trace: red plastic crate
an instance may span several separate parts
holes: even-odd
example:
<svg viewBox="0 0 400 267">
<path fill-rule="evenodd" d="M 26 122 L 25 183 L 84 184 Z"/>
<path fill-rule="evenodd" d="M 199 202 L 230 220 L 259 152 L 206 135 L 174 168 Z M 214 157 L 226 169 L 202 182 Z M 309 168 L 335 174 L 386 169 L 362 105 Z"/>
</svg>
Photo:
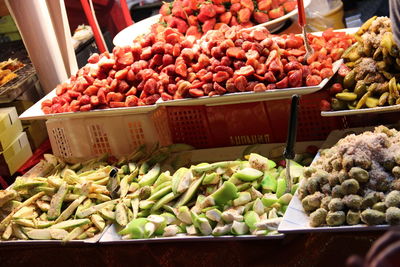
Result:
<svg viewBox="0 0 400 267">
<path fill-rule="evenodd" d="M 344 129 L 344 123 L 342 117 L 322 117 L 320 113 L 320 103 L 321 99 L 328 99 L 330 95 L 325 91 L 320 91 L 312 94 L 301 96 L 298 115 L 297 141 L 324 140 L 332 130 L 340 129 Z M 264 102 L 267 111 L 273 128 L 273 142 L 285 142 L 287 134 L 289 115 L 290 117 L 290 99 L 286 99 L 284 100 L 276 100 Z"/>
<path fill-rule="evenodd" d="M 219 147 L 224 146 L 257 144 L 264 143 L 277 143 L 286 141 L 288 124 L 290 109 L 290 99 L 259 102 L 213 106 L 193 106 L 167 107 L 168 121 L 173 143 L 185 143 L 190 144 L 197 148 Z M 326 91 L 321 91 L 316 93 L 302 96 L 300 100 L 298 119 L 298 128 L 297 141 L 305 141 L 324 140 L 332 130 L 344 128 L 344 120 L 340 117 L 321 117 L 320 112 L 320 103 L 321 99 L 328 99 L 329 95 Z"/>
<path fill-rule="evenodd" d="M 167 107 L 168 121 L 170 131 L 173 143 L 184 143 L 189 144 L 197 148 L 203 148 L 212 147 L 214 144 L 211 136 L 210 129 L 206 113 L 206 106 L 184 106 L 182 107 Z"/>
<path fill-rule="evenodd" d="M 206 107 L 209 124 L 213 142 L 217 146 L 247 145 L 250 144 L 270 143 L 273 132 L 268 116 L 264 106 L 263 102 L 254 102 L 252 103 L 235 104 L 216 106 L 208 106 Z"/>
</svg>

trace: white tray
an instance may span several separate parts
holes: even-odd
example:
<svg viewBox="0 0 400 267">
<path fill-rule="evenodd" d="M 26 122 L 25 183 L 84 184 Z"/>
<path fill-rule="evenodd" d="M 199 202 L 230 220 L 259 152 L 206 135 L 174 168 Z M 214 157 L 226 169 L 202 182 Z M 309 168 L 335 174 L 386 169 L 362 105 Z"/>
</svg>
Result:
<svg viewBox="0 0 400 267">
<path fill-rule="evenodd" d="M 349 225 L 343 226 L 331 227 L 327 226 L 319 227 L 311 227 L 309 224 L 309 216 L 305 212 L 302 206 L 300 199 L 296 193 L 292 199 L 284 215 L 283 219 L 278 228 L 279 233 L 297 233 L 320 232 L 338 232 L 361 231 L 367 231 L 386 230 L 391 227 L 389 225 L 385 225 L 369 226 L 361 224 L 350 226 Z"/>
<path fill-rule="evenodd" d="M 56 89 L 52 91 L 20 115 L 19 117 L 21 120 L 44 119 L 62 118 L 91 117 L 95 117 L 112 115 L 133 114 L 140 114 L 147 113 L 156 109 L 158 107 L 155 105 L 150 105 L 134 107 L 115 108 L 101 109 L 93 110 L 85 112 L 69 112 L 50 114 L 44 114 L 41 108 L 41 103 L 46 100 L 51 99 L 56 96 Z"/>
<path fill-rule="evenodd" d="M 303 208 L 297 192 L 296 192 L 291 201 L 283 217 L 283 221 L 279 224 L 278 231 L 281 233 L 294 233 L 317 232 L 338 232 L 361 231 L 366 231 L 387 230 L 392 226 L 384 225 L 368 226 L 364 224 L 361 224 L 349 226 L 350 225 L 332 227 L 328 226 L 318 227 L 312 227 L 308 224 L 310 220 Z M 369 130 L 373 130 L 374 127 L 368 127 L 364 128 L 354 128 L 343 130 L 336 130 L 332 132 L 328 137 L 326 141 L 321 148 L 328 148 L 333 146 L 339 140 L 347 135 L 352 133 L 359 134 L 365 131 Z M 319 158 L 319 152 L 315 157 L 314 161 Z"/>
<path fill-rule="evenodd" d="M 269 100 L 273 100 L 289 98 L 295 94 L 301 95 L 310 94 L 318 91 L 322 89 L 328 82 L 332 77 L 326 78 L 317 86 L 300 87 L 292 88 L 280 89 L 268 90 L 264 92 L 256 92 L 252 91 L 246 92 L 238 92 L 221 95 L 212 96 L 212 97 L 207 96 L 196 98 L 188 98 L 176 100 L 164 101 L 160 98 L 157 102 L 158 105 L 163 106 L 178 106 L 201 105 L 206 105 L 210 106 L 214 105 L 231 104 L 252 102 Z M 333 65 L 332 69 L 334 73 L 338 70 L 343 61 L 338 59 Z"/>
<path fill-rule="evenodd" d="M 114 37 L 113 42 L 115 46 L 124 46 L 132 44 L 133 40 L 139 36 L 150 32 L 150 29 L 152 25 L 159 22 L 162 15 L 158 14 L 151 17 L 145 19 L 133 24 L 133 25 L 129 26 L 121 31 Z M 255 27 L 261 26 L 262 27 L 266 27 L 271 33 L 278 31 L 284 24 L 287 20 L 296 15 L 298 12 L 297 8 L 292 11 L 279 18 L 270 21 L 254 26 Z M 311 2 L 311 0 L 304 0 L 304 6 L 306 9 Z"/>
<path fill-rule="evenodd" d="M 356 115 L 362 114 L 377 113 L 383 113 L 396 112 L 400 110 L 400 105 L 394 105 L 390 106 L 387 106 L 371 108 L 367 108 L 352 110 L 329 111 L 323 111 L 321 112 L 321 116 L 326 117 L 343 116 Z"/>
<path fill-rule="evenodd" d="M 116 46 L 122 46 L 131 45 L 136 38 L 141 35 L 149 33 L 152 25 L 158 23 L 162 15 L 158 14 L 142 20 L 129 26 L 121 31 L 115 36 L 113 40 L 113 44 Z"/>
<path fill-rule="evenodd" d="M 271 33 L 273 33 L 281 29 L 284 25 L 287 20 L 297 15 L 298 13 L 298 11 L 297 6 L 294 10 L 288 13 L 283 16 L 273 20 L 254 26 L 255 27 L 264 27 L 268 29 Z M 310 4 L 312 0 L 304 0 L 303 2 L 305 10 Z M 297 23 L 296 21 L 293 23 Z"/>
<path fill-rule="evenodd" d="M 45 119 L 75 118 L 107 116 L 131 114 L 140 114 L 147 113 L 154 110 L 159 106 L 177 106 L 200 105 L 219 105 L 250 102 L 288 98 L 295 94 L 303 95 L 313 93 L 322 89 L 331 78 L 326 78 L 317 86 L 304 87 L 281 89 L 270 90 L 263 92 L 248 92 L 232 93 L 219 96 L 210 97 L 206 96 L 198 98 L 189 98 L 177 100 L 166 101 L 158 100 L 156 104 L 143 106 L 134 107 L 114 108 L 93 110 L 85 112 L 69 112 L 50 114 L 44 114 L 41 108 L 41 103 L 47 99 L 51 99 L 56 96 L 56 88 L 19 116 L 20 120 Z M 342 61 L 343 60 L 338 60 L 333 65 L 333 72 L 335 73 L 338 69 Z"/>
</svg>

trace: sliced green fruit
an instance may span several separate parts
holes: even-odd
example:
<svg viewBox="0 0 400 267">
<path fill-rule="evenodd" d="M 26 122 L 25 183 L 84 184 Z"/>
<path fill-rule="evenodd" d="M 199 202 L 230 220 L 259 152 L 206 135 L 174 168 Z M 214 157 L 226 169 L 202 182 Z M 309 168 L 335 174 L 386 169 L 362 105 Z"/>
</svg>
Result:
<svg viewBox="0 0 400 267">
<path fill-rule="evenodd" d="M 57 229 L 67 229 L 77 227 L 91 223 L 89 219 L 75 219 L 73 220 L 69 220 L 58 223 L 51 226 L 50 228 Z"/>
<path fill-rule="evenodd" d="M 25 234 L 29 237 L 27 238 L 38 240 L 48 240 L 52 239 L 51 232 L 50 234 L 50 229 L 33 229 L 25 232 Z"/>
<path fill-rule="evenodd" d="M 211 195 L 210 195 L 214 200 L 217 205 L 222 205 L 231 200 L 235 199 L 237 196 L 237 189 L 235 185 L 227 181 L 225 182 L 224 182 L 220 188 Z"/>
<path fill-rule="evenodd" d="M 62 183 L 56 194 L 53 197 L 50 203 L 50 208 L 48 212 L 48 218 L 51 220 L 56 219 L 60 214 L 62 204 L 68 192 L 68 187 L 66 182 Z"/>
<path fill-rule="evenodd" d="M 278 178 L 277 183 L 276 197 L 277 196 L 279 198 L 285 193 L 286 189 L 286 179 L 284 178 Z"/>
<path fill-rule="evenodd" d="M 254 211 L 249 211 L 244 215 L 244 219 L 247 226 L 249 227 L 250 231 L 254 231 L 257 227 L 255 225 L 260 219 L 259 215 Z"/>
<path fill-rule="evenodd" d="M 263 174 L 264 173 L 256 169 L 250 168 L 249 167 L 238 171 L 234 174 L 232 175 L 235 177 L 243 181 L 249 182 L 252 181 L 256 180 L 262 176 Z"/>
<path fill-rule="evenodd" d="M 203 174 L 200 178 L 192 182 L 188 189 L 180 198 L 175 205 L 175 207 L 179 207 L 184 205 L 190 201 L 193 197 L 201 184 L 205 176 L 205 174 Z"/>
<path fill-rule="evenodd" d="M 157 179 L 160 173 L 160 166 L 161 165 L 157 164 L 153 166 L 138 182 L 141 187 L 148 185 L 153 185 L 154 183 Z"/>
<path fill-rule="evenodd" d="M 164 205 L 170 202 L 179 196 L 179 194 L 176 195 L 172 192 L 170 192 L 159 200 L 153 205 L 151 209 L 151 213 L 153 213 L 158 210 Z"/>
<path fill-rule="evenodd" d="M 274 170 L 269 170 L 264 172 L 264 177 L 261 183 L 262 188 L 269 191 L 274 192 L 276 192 L 277 186 L 277 179 L 279 175 L 279 171 L 278 173 L 276 169 L 272 169 Z"/>
<path fill-rule="evenodd" d="M 140 238 L 144 238 L 144 228 L 145 224 L 149 221 L 145 218 L 139 218 L 132 220 L 124 229 L 119 232 L 120 235 L 130 235 L 131 238 L 139 239 Z"/>
</svg>

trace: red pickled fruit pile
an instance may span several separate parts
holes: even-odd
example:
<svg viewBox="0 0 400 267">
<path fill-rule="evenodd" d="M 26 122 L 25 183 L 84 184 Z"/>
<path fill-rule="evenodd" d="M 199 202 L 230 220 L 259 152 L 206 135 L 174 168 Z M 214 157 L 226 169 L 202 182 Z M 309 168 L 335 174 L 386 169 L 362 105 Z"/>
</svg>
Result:
<svg viewBox="0 0 400 267">
<path fill-rule="evenodd" d="M 342 32 L 325 31 L 321 36 L 308 35 L 315 53 L 304 62 L 305 50 L 301 36 L 292 35 L 273 36 L 265 29 L 247 30 L 237 26 L 233 27 L 224 26 L 219 30 L 211 30 L 199 40 L 192 36 L 186 37 L 175 29 L 169 28 L 158 34 L 150 33 L 138 39 L 130 46 L 114 48 L 113 53 L 93 54 L 89 59 L 87 65 L 82 68 L 66 82 L 57 86 L 56 90 L 57 96 L 50 100 L 42 101 L 42 109 L 45 114 L 81 111 L 97 109 L 140 106 L 153 104 L 161 98 L 165 101 L 176 99 L 218 95 L 229 93 L 249 91 L 260 92 L 275 89 L 317 85 L 324 79 L 333 75 L 332 63 L 340 58 L 345 49 L 354 42 L 354 38 Z"/>
<path fill-rule="evenodd" d="M 296 0 L 224 0 L 201 1 L 193 0 L 176 0 L 170 3 L 164 3 L 160 10 L 161 17 L 159 26 L 161 29 L 166 26 L 178 29 L 179 33 L 195 36 L 199 38 L 210 30 L 217 30 L 223 25 L 235 26 L 240 25 L 247 28 L 279 18 L 290 12 L 296 8 L 297 4 Z"/>
</svg>

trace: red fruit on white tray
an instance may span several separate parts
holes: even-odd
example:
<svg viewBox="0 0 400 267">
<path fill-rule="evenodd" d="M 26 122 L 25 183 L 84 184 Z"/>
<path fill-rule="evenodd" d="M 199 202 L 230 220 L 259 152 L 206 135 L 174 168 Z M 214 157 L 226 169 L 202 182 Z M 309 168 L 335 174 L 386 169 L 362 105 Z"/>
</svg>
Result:
<svg viewBox="0 0 400 267">
<path fill-rule="evenodd" d="M 239 26 L 231 27 L 224 25 L 218 30 L 210 30 L 200 39 L 190 36 L 184 36 L 178 29 L 167 28 L 161 32 L 147 34 L 135 40 L 131 46 L 115 47 L 112 53 L 94 54 L 88 59 L 88 64 L 83 67 L 65 83 L 58 85 L 56 89 L 57 96 L 50 100 L 43 101 L 42 108 L 44 114 L 81 111 L 97 109 L 140 106 L 153 104 L 160 98 L 165 101 L 177 99 L 219 95 L 227 93 L 250 91 L 262 92 L 268 90 L 294 87 L 313 86 L 319 85 L 322 80 L 333 75 L 332 62 L 349 46 L 355 41 L 351 35 L 326 30 L 322 36 L 309 35 L 310 43 L 316 52 L 304 62 L 305 49 L 301 38 L 292 34 L 277 36 L 272 35 L 265 29 L 246 30 Z M 199 9 L 209 18 L 216 12 L 211 4 Z M 345 67 L 341 67 L 340 74 L 346 73 Z M 176 8 L 175 13 L 179 14 L 180 10 Z M 251 4 L 247 3 L 249 7 L 244 7 L 251 9 Z M 324 103 L 324 109 L 328 106 Z"/>
</svg>

